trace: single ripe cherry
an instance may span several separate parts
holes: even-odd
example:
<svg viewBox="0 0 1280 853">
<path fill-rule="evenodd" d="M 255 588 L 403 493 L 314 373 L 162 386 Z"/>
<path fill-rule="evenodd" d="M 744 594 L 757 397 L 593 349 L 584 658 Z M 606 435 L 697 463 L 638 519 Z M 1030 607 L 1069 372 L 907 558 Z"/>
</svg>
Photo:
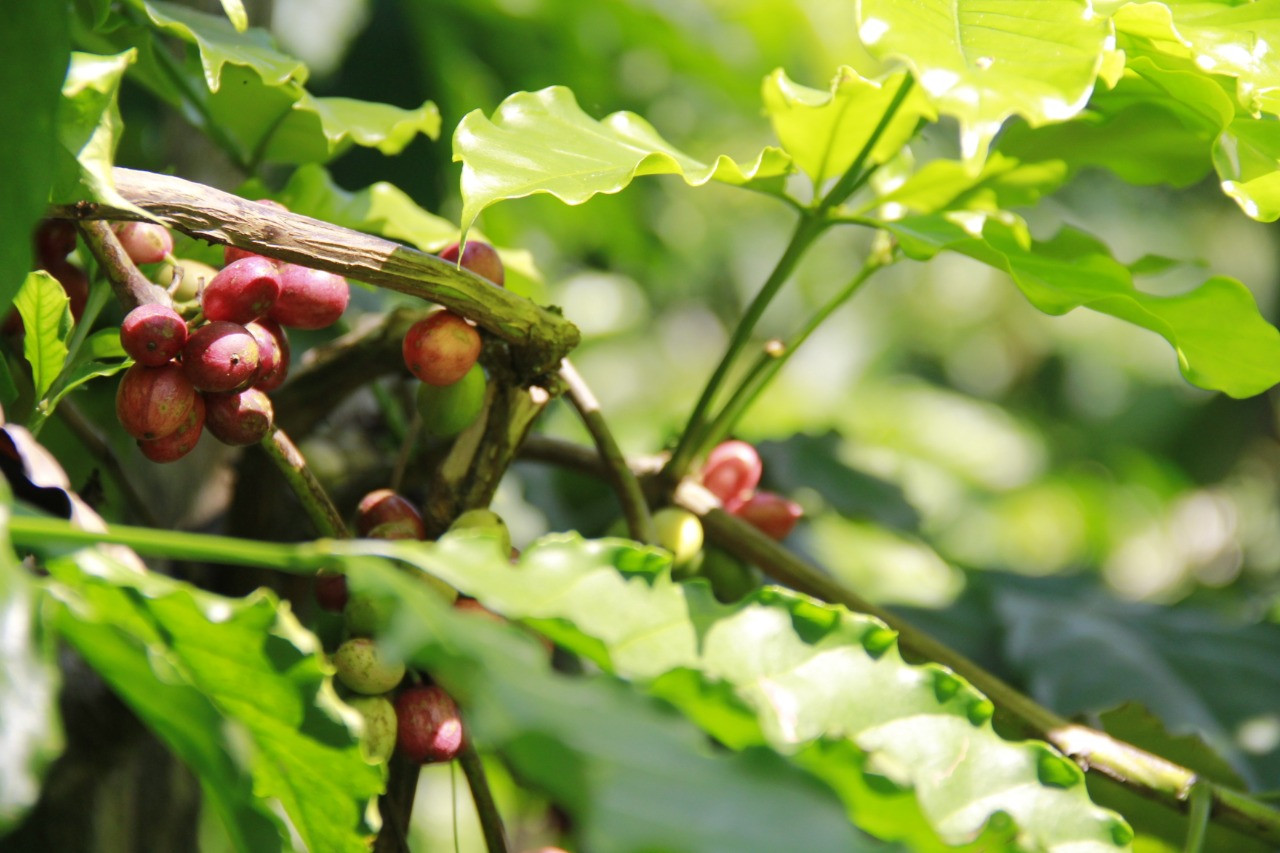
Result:
<svg viewBox="0 0 1280 853">
<path fill-rule="evenodd" d="M 462 267 L 489 280 L 499 286 L 504 286 L 505 272 L 503 263 L 496 249 L 487 242 L 476 240 L 468 240 L 459 257 L 459 244 L 454 242 L 438 253 L 441 259 L 458 264 Z"/>
<path fill-rule="evenodd" d="M 40 222 L 35 233 L 36 258 L 41 267 L 47 269 L 49 264 L 64 260 L 76 247 L 77 237 L 75 225 L 70 220 L 46 219 Z"/>
<path fill-rule="evenodd" d="M 754 526 L 775 540 L 781 540 L 789 534 L 803 514 L 802 508 L 797 503 L 771 492 L 761 491 L 756 493 L 734 510 L 733 514 Z"/>
<path fill-rule="evenodd" d="M 187 340 L 188 330 L 184 319 L 170 307 L 158 304 L 146 304 L 136 307 L 126 315 L 121 325 L 120 334 L 121 343 L 126 352 L 138 363 L 153 367 L 160 366 L 174 358 L 181 352 Z"/>
<path fill-rule="evenodd" d="M 446 310 L 440 310 L 413 324 L 407 332 L 403 344 L 404 360 L 410 371 L 421 381 L 431 385 L 441 386 L 450 385 L 463 378 L 477 361 L 481 350 L 481 339 L 478 332 L 463 317 Z"/>
<path fill-rule="evenodd" d="M 136 221 L 130 221 L 115 225 L 113 229 L 124 250 L 134 264 L 148 264 L 162 261 L 173 252 L 173 239 L 168 229 L 156 223 Z"/>
<path fill-rule="evenodd" d="M 461 752 L 465 741 L 463 726 L 456 704 L 442 688 L 432 685 L 409 687 L 398 696 L 395 703 L 397 719 L 397 747 L 407 758 L 421 763 L 450 762 Z"/>
<path fill-rule="evenodd" d="M 260 319 L 246 325 L 246 328 L 254 338 L 259 348 L 259 370 L 254 382 L 254 387 L 265 392 L 273 391 L 282 385 L 287 376 L 290 360 L 290 350 L 287 336 L 278 323 L 268 319 Z"/>
<path fill-rule="evenodd" d="M 205 286 L 202 296 L 202 307 L 206 318 L 212 321 L 227 321 L 244 324 L 267 314 L 281 292 L 280 272 L 273 262 L 260 256 L 252 256 L 234 262 L 226 266 Z"/>
<path fill-rule="evenodd" d="M 347 605 L 349 598 L 349 591 L 345 575 L 339 573 L 322 570 L 316 575 L 314 583 L 314 591 L 317 602 L 322 609 L 332 612 L 341 613 Z"/>
<path fill-rule="evenodd" d="M 206 429 L 220 441 L 231 446 L 244 446 L 260 442 L 271 430 L 273 423 L 273 408 L 270 398 L 259 389 L 249 388 L 237 393 L 205 394 L 206 410 Z"/>
<path fill-rule="evenodd" d="M 239 391 L 251 385 L 258 373 L 260 353 L 258 345 L 252 334 L 243 326 L 232 322 L 218 321 L 201 327 L 191 334 L 183 349 L 183 368 L 189 380 L 198 390 L 216 393 Z"/>
<path fill-rule="evenodd" d="M 733 512 L 749 498 L 760 481 L 762 470 L 762 462 L 755 448 L 746 442 L 738 440 L 729 440 L 718 445 L 712 450 L 702 468 L 701 477 L 703 485 L 720 500 L 726 511 Z"/>
<path fill-rule="evenodd" d="M 283 326 L 304 329 L 319 329 L 331 325 L 341 317 L 349 302 L 349 287 L 345 278 L 339 275 L 294 264 L 281 264 L 280 269 L 281 292 L 269 312 L 269 317 Z"/>
<path fill-rule="evenodd" d="M 135 364 L 125 371 L 117 390 L 116 401 L 117 417 L 127 433 L 137 439 L 154 440 L 171 435 L 185 424 L 195 404 L 196 390 L 176 362 L 157 367 Z"/>
<path fill-rule="evenodd" d="M 196 445 L 203 432 L 206 414 L 206 409 L 203 396 L 196 393 L 194 405 L 186 421 L 173 433 L 167 436 L 149 441 L 139 439 L 137 443 L 143 455 L 153 462 L 162 463 L 173 462 L 189 453 Z"/>
<path fill-rule="evenodd" d="M 356 530 L 360 536 L 373 538 L 402 539 L 406 538 L 423 539 L 426 534 L 423 518 L 417 508 L 408 499 L 389 489 L 378 489 L 365 495 L 358 504 L 356 516 Z M 412 535 L 374 535 L 376 530 L 384 534 L 402 531 Z"/>
</svg>

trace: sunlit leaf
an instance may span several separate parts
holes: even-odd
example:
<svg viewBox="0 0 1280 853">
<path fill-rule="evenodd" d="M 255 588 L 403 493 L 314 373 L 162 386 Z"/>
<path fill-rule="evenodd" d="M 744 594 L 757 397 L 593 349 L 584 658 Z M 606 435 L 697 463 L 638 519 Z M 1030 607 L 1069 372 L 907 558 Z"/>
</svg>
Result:
<svg viewBox="0 0 1280 853">
<path fill-rule="evenodd" d="M 59 282 L 46 272 L 36 271 L 29 274 L 14 300 L 14 304 L 22 318 L 24 327 L 23 353 L 32 370 L 37 396 L 42 398 L 62 369 L 68 353 L 66 342 L 72 323 L 69 305 L 70 301 Z"/>
<path fill-rule="evenodd" d="M 1215 276 L 1187 293 L 1170 296 L 1143 293 L 1134 287 L 1130 270 L 1112 258 L 1103 243 L 1081 232 L 1066 228 L 1047 241 L 1030 241 L 1022 230 L 989 218 L 978 235 L 940 215 L 914 217 L 887 224 L 910 257 L 929 258 L 942 249 L 958 252 L 1007 272 L 1030 302 L 1043 312 L 1056 315 L 1084 306 L 1158 333 L 1174 347 L 1182 375 L 1194 385 L 1240 397 L 1255 396 L 1280 381 L 1280 333 L 1262 317 L 1250 291 L 1235 279 Z"/>
<path fill-rule="evenodd" d="M 765 79 L 762 94 L 764 105 L 783 148 L 792 158 L 796 166 L 808 174 L 818 186 L 848 170 L 867 142 L 901 87 L 908 81 L 905 73 L 895 74 L 880 82 L 864 79 L 851 68 L 842 67 L 826 92 L 793 82 L 782 69 L 777 69 Z M 920 119 L 936 117 L 932 107 L 917 87 L 913 89 L 899 108 L 865 161 L 865 165 L 879 164 L 893 156 L 913 134 Z"/>
<path fill-rule="evenodd" d="M 420 134 L 435 140 L 440 132 L 440 115 L 434 103 L 427 101 L 415 110 L 402 109 L 391 105 L 345 98 L 317 98 L 304 91 L 267 137 L 262 156 L 265 161 L 291 163 L 326 162 L 353 144 L 374 148 L 388 156 L 398 154 Z"/>
<path fill-rule="evenodd" d="M 895 218 L 907 213 L 930 213 L 949 210 L 972 210 L 992 212 L 1033 204 L 1043 196 L 1056 190 L 1067 177 L 1067 165 L 1051 158 L 1028 164 L 996 152 L 991 155 L 976 174 L 960 161 L 942 159 L 929 162 L 919 170 L 869 203 L 866 207 L 879 206 L 887 217 Z"/>
<path fill-rule="evenodd" d="M 477 110 L 464 116 L 453 136 L 454 160 L 462 162 L 462 225 L 464 233 L 483 209 L 494 202 L 546 192 L 569 204 L 581 204 L 598 193 L 618 193 L 639 175 L 678 174 L 692 187 L 714 180 L 740 185 L 783 177 L 791 167 L 789 158 L 780 149 L 765 148 L 751 164 L 742 165 L 723 154 L 708 166 L 669 145 L 648 122 L 631 112 L 616 112 L 597 122 L 582 111 L 569 89 L 557 85 L 535 92 L 522 92 L 509 96 L 496 110 L 492 121 Z"/>
<path fill-rule="evenodd" d="M 669 580 L 661 553 L 619 540 L 585 541 L 573 534 L 547 537 L 524 551 L 518 566 L 512 566 L 491 540 L 475 535 L 448 536 L 434 549 L 402 555 L 509 617 L 534 619 L 557 639 L 620 676 L 646 684 L 676 670 L 694 671 L 705 684 L 704 701 L 750 709 L 768 745 L 785 753 L 795 753 L 825 738 L 847 743 L 866 753 L 869 770 L 913 791 L 921 809 L 939 836 L 952 843 L 973 839 L 997 811 L 1012 816 L 1025 842 L 1040 849 L 1110 849 L 1127 844 L 1129 830 L 1117 816 L 1090 804 L 1079 768 L 1044 744 L 1005 742 L 990 729 L 991 704 L 956 676 L 934 665 L 910 666 L 898 656 L 894 634 L 876 620 L 770 587 L 735 607 L 718 604 L 703 581 L 681 586 Z M 701 724 L 725 719 L 742 732 L 734 714 L 711 714 L 706 706 L 691 710 Z"/>
<path fill-rule="evenodd" d="M 1085 106 L 1101 67 L 1109 28 L 1107 18 L 1093 13 L 1089 3 L 1078 0 L 1041 0 L 1032 4 L 1015 0 L 860 0 L 855 7 L 859 35 L 864 46 L 878 59 L 900 61 L 908 67 L 939 111 L 960 120 L 962 157 L 975 169 L 985 156 L 992 138 L 1007 117 L 1018 114 L 1034 126 L 1071 118 Z"/>
<path fill-rule="evenodd" d="M 382 787 L 382 772 L 361 758 L 351 713 L 336 698 L 318 642 L 271 593 L 261 590 L 239 601 L 214 595 L 166 577 L 129 570 L 89 548 L 47 563 L 66 608 L 58 624 L 60 632 L 199 778 L 206 796 L 241 851 L 294 849 L 290 836 L 295 831 L 304 850 L 363 851 L 374 828 L 372 802 Z"/>
<path fill-rule="evenodd" d="M 235 29 L 239 32 L 244 32 L 248 26 L 248 17 L 245 9 L 242 0 L 220 0 L 225 13 Z"/>
<path fill-rule="evenodd" d="M 21 164 L 21 168 L 10 168 L 0 183 L 0 314 L 7 314 L 11 300 L 31 266 L 31 245 L 30 236 L 48 201 L 50 186 L 53 181 L 57 132 L 56 115 L 69 56 L 67 4 L 20 3 L 7 8 L 0 34 L 0 91 L 4 91 L 6 126 L 0 137 L 0 163 Z"/>
<path fill-rule="evenodd" d="M 1247 215 L 1262 222 L 1272 222 L 1280 217 L 1280 121 L 1238 118 L 1219 137 L 1213 148 L 1212 159 L 1220 179 L 1223 191 L 1236 202 Z"/>
</svg>

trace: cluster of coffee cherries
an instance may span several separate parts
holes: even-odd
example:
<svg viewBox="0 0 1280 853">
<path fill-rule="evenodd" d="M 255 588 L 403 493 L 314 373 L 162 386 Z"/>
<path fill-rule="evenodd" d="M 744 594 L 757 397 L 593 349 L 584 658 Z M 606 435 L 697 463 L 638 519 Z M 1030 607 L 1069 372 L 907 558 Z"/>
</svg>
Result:
<svg viewBox="0 0 1280 853">
<path fill-rule="evenodd" d="M 172 462 L 191 452 L 204 430 L 227 445 L 240 446 L 259 442 L 270 432 L 275 414 L 268 394 L 285 382 L 290 360 L 289 340 L 283 328 L 320 329 L 338 321 L 348 304 L 349 286 L 343 276 L 271 259 L 229 245 L 224 251 L 224 267 L 197 282 L 198 313 L 192 323 L 169 304 L 142 304 L 125 315 L 120 332 L 122 347 L 136 361 L 124 374 L 117 389 L 116 414 L 125 431 L 136 439 L 145 457 L 157 462 Z M 130 222 L 117 228 L 117 237 L 135 264 L 156 263 L 172 257 L 172 237 L 166 229 L 152 223 Z M 263 200 L 258 203 L 283 211 L 278 202 Z M 171 275 L 188 265 L 176 261 Z"/>
<path fill-rule="evenodd" d="M 789 534 L 803 514 L 801 507 L 793 501 L 775 493 L 757 489 L 763 470 L 762 460 L 753 446 L 741 440 L 728 440 L 714 448 L 698 473 L 698 478 L 706 489 L 718 498 L 725 510 L 750 524 L 775 540 L 781 540 Z M 673 554 L 673 576 L 680 578 L 699 576 L 707 579 L 717 597 L 724 601 L 736 601 L 754 589 L 760 580 L 757 571 L 721 549 L 704 545 L 703 529 L 697 515 L 678 507 L 664 507 L 654 513 L 653 518 L 658 544 Z"/>
<path fill-rule="evenodd" d="M 403 342 L 403 355 L 406 366 L 421 383 L 416 394 L 416 404 L 421 417 L 423 432 L 431 438 L 452 438 L 473 422 L 483 407 L 486 378 L 483 369 L 478 363 L 482 342 L 476 328 L 463 317 L 446 309 L 438 309 L 409 328 Z M 497 251 L 487 242 L 472 240 L 460 252 L 458 243 L 451 244 L 438 254 L 442 259 L 456 263 L 499 286 L 504 284 L 505 270 Z"/>
<path fill-rule="evenodd" d="M 385 762 L 397 748 L 404 756 L 421 764 L 452 761 L 466 744 L 463 726 L 456 703 L 441 687 L 424 681 L 405 685 L 406 668 L 402 662 L 388 658 L 378 645 L 375 637 L 386 630 L 396 603 L 390 600 L 349 592 L 344 575 L 322 572 L 315 580 L 315 596 L 321 608 L 342 614 L 346 638 L 331 656 L 338 682 L 347 692 L 345 700 L 365 718 L 364 748 L 371 761 Z M 356 507 L 355 531 L 361 537 L 394 540 L 423 540 L 426 534 L 423 518 L 411 501 L 390 489 L 378 489 L 364 496 Z M 489 510 L 477 509 L 461 514 L 449 529 L 481 527 L 497 530 L 508 550 L 510 537 L 501 518 Z M 418 575 L 442 598 L 462 610 L 483 609 L 471 599 L 461 599 L 452 587 L 427 575 Z"/>
</svg>

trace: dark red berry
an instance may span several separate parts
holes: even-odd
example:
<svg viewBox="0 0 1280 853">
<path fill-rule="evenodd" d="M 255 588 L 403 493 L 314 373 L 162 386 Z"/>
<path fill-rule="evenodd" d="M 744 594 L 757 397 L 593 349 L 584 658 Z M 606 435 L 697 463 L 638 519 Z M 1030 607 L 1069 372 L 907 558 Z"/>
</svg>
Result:
<svg viewBox="0 0 1280 853">
<path fill-rule="evenodd" d="M 503 262 L 494 247 L 486 242 L 477 240 L 469 240 L 463 250 L 459 262 L 459 243 L 452 243 L 439 253 L 439 257 L 444 260 L 457 263 L 462 267 L 489 280 L 500 287 L 504 284 L 505 272 Z"/>
<path fill-rule="evenodd" d="M 149 441 L 139 440 L 137 443 L 143 455 L 152 461 L 162 463 L 175 461 L 190 452 L 196 445 L 203 431 L 206 412 L 204 400 L 201 394 L 196 394 L 194 404 L 186 421 L 173 433 L 165 437 Z"/>
<path fill-rule="evenodd" d="M 781 540 L 789 534 L 803 514 L 802 508 L 794 502 L 774 493 L 762 491 L 756 493 L 734 510 L 733 514 L 754 526 L 775 540 Z"/>
<path fill-rule="evenodd" d="M 333 612 L 342 612 L 347 605 L 349 595 L 346 577 L 342 574 L 326 571 L 321 571 L 316 575 L 314 583 L 314 591 L 317 602 L 322 609 Z"/>
<path fill-rule="evenodd" d="M 701 477 L 703 485 L 719 499 L 726 510 L 732 513 L 746 501 L 759 483 L 762 471 L 762 462 L 754 446 L 742 441 L 730 440 L 720 444 L 712 450 L 702 468 Z"/>
<path fill-rule="evenodd" d="M 232 322 L 218 321 L 199 328 L 190 336 L 183 349 L 183 368 L 192 384 L 201 391 L 220 393 L 242 390 L 252 384 L 258 372 L 260 354 L 257 343 L 252 334 L 243 326 Z"/>
<path fill-rule="evenodd" d="M 173 241 L 171 233 L 163 226 L 152 222 L 130 221 L 112 226 L 115 233 L 126 253 L 134 264 L 147 264 L 160 262 L 173 252 Z"/>
<path fill-rule="evenodd" d="M 434 685 L 409 687 L 397 697 L 395 704 L 397 719 L 397 747 L 407 758 L 422 763 L 447 762 L 457 757 L 464 745 L 463 725 L 456 704 L 442 688 Z"/>
<path fill-rule="evenodd" d="M 47 219 L 41 221 L 35 232 L 36 259 L 41 268 L 48 268 L 49 264 L 64 260 L 76 247 L 77 236 L 75 226 L 70 220 Z"/>
<path fill-rule="evenodd" d="M 273 405 L 265 393 L 255 388 L 250 388 L 237 393 L 206 395 L 206 429 L 220 441 L 231 446 L 243 446 L 259 442 L 269 433 L 273 424 Z"/>
<path fill-rule="evenodd" d="M 185 424 L 195 404 L 196 392 L 180 366 L 173 362 L 159 367 L 149 367 L 139 364 L 132 365 L 123 375 L 116 394 L 116 411 L 118 419 L 128 434 L 140 440 L 155 440 L 172 434 Z"/>
<path fill-rule="evenodd" d="M 182 351 L 188 336 L 188 329 L 182 317 L 170 307 L 158 304 L 146 304 L 135 308 L 126 315 L 121 325 L 120 334 L 121 343 L 126 352 L 139 363 L 149 366 L 160 366 L 174 358 Z"/>
<path fill-rule="evenodd" d="M 267 314 L 280 294 L 281 283 L 279 270 L 273 262 L 260 256 L 253 256 L 236 261 L 226 266 L 205 286 L 202 296 L 202 307 L 206 318 L 212 321 L 222 320 L 244 324 Z"/>
<path fill-rule="evenodd" d="M 266 318 L 246 324 L 246 328 L 254 338 L 259 348 L 259 370 L 253 386 L 265 392 L 272 391 L 282 385 L 287 375 L 290 359 L 290 353 L 287 336 L 279 324 Z"/>
<path fill-rule="evenodd" d="M 366 494 L 358 504 L 356 516 L 356 528 L 359 535 L 374 538 L 401 538 L 424 539 L 426 534 L 424 522 L 418 509 L 406 498 L 389 489 L 379 489 Z M 413 535 L 397 535 L 405 531 Z M 375 534 L 381 527 L 382 535 Z"/>
<path fill-rule="evenodd" d="M 283 264 L 280 268 L 281 291 L 269 313 L 270 318 L 287 327 L 306 329 L 319 329 L 331 325 L 341 317 L 349 302 L 349 287 L 345 278 L 336 274 L 292 264 Z"/>
<path fill-rule="evenodd" d="M 477 331 L 463 317 L 446 310 L 440 310 L 417 322 L 407 331 L 403 345 L 403 354 L 406 365 L 418 379 L 430 385 L 445 386 L 455 383 L 468 373 L 477 360 L 481 350 L 481 339 Z"/>
</svg>

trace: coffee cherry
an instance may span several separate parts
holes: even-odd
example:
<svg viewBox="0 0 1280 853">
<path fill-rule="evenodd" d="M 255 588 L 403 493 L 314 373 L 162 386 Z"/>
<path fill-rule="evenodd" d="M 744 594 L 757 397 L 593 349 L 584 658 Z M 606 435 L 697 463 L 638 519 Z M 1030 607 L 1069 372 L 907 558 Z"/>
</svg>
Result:
<svg viewBox="0 0 1280 853">
<path fill-rule="evenodd" d="M 789 534 L 803 514 L 802 508 L 794 502 L 774 493 L 762 491 L 756 493 L 734 510 L 733 514 L 754 526 L 775 540 L 781 540 Z"/>
<path fill-rule="evenodd" d="M 281 264 L 280 269 L 280 292 L 267 316 L 284 326 L 303 329 L 319 329 L 331 325 L 341 317 L 349 302 L 349 287 L 345 278 L 339 275 L 294 264 Z"/>
<path fill-rule="evenodd" d="M 173 362 L 159 367 L 151 367 L 135 364 L 125 371 L 118 387 L 116 398 L 116 411 L 118 419 L 127 433 L 137 439 L 154 440 L 173 434 L 185 424 L 195 404 L 196 392 L 180 366 Z"/>
<path fill-rule="evenodd" d="M 489 280 L 499 286 L 504 286 L 505 272 L 503 262 L 494 247 L 486 242 L 477 240 L 469 240 L 462 252 L 459 261 L 459 243 L 452 243 L 439 253 L 439 257 L 444 260 L 457 263 L 462 267 Z"/>
<path fill-rule="evenodd" d="M 475 508 L 462 513 L 450 525 L 449 530 L 454 531 L 466 529 L 477 529 L 490 531 L 497 536 L 501 553 L 508 554 L 511 550 L 511 540 L 509 530 L 504 520 L 497 513 L 485 508 Z"/>
<path fill-rule="evenodd" d="M 343 611 L 344 624 L 348 634 L 354 637 L 372 637 L 385 633 L 389 627 L 397 606 L 395 599 L 361 593 L 350 596 Z"/>
<path fill-rule="evenodd" d="M 244 446 L 260 442 L 271 430 L 273 423 L 273 406 L 266 394 L 254 387 L 235 393 L 205 395 L 206 405 L 206 427 L 219 441 L 232 446 Z"/>
<path fill-rule="evenodd" d="M 187 340 L 188 332 L 186 324 L 182 317 L 170 307 L 157 304 L 146 304 L 136 307 L 126 315 L 121 325 L 120 334 L 121 343 L 125 351 L 140 364 L 154 367 L 162 365 L 174 358 L 181 352 Z"/>
<path fill-rule="evenodd" d="M 375 695 L 387 692 L 399 684 L 407 670 L 403 661 L 389 659 L 372 638 L 358 637 L 345 641 L 334 654 L 333 663 L 337 671 L 337 677 L 344 686 L 358 693 Z"/>
<path fill-rule="evenodd" d="M 440 386 L 425 383 L 418 386 L 416 397 L 416 404 L 422 420 L 422 429 L 425 435 L 437 438 L 451 438 L 461 432 L 474 421 L 483 409 L 486 385 L 486 378 L 482 367 L 475 363 L 462 378 L 450 385 Z"/>
<path fill-rule="evenodd" d="M 389 489 L 378 489 L 365 495 L 358 504 L 356 515 L 356 529 L 359 535 L 375 538 L 404 538 L 423 539 L 426 535 L 425 525 L 418 509 L 406 498 Z M 396 536 L 372 536 L 372 531 L 387 525 L 398 525 L 403 528 L 413 531 L 414 535 L 408 537 Z"/>
<path fill-rule="evenodd" d="M 264 316 L 273 306 L 281 291 L 280 273 L 275 264 L 263 257 L 253 256 L 236 261 L 226 266 L 205 286 L 202 296 L 202 307 L 206 318 L 212 321 L 228 321 L 243 324 Z"/>
<path fill-rule="evenodd" d="M 286 380 L 290 359 L 290 351 L 287 337 L 283 329 L 272 320 L 261 319 L 247 324 L 246 328 L 254 338 L 259 348 L 259 369 L 253 385 L 261 391 L 268 392 L 277 389 Z"/>
<path fill-rule="evenodd" d="M 134 264 L 147 264 L 160 262 L 172 253 L 173 247 L 172 234 L 163 226 L 152 222 L 129 221 L 112 226 L 115 233 L 126 253 Z"/>
<path fill-rule="evenodd" d="M 174 263 L 167 263 L 161 267 L 156 277 L 157 283 L 166 288 L 173 288 L 169 294 L 176 302 L 186 302 L 194 299 L 202 292 L 204 287 L 217 275 L 218 270 L 202 262 L 189 259 L 175 259 Z M 179 283 L 174 287 L 175 279 Z"/>
<path fill-rule="evenodd" d="M 723 603 L 735 603 L 752 592 L 759 586 L 760 578 L 756 570 L 729 554 L 717 548 L 707 548 L 703 553 L 703 557 L 698 569 L 698 574 L 707 579 L 716 598 Z"/>
<path fill-rule="evenodd" d="M 338 573 L 321 570 L 316 576 L 314 582 L 314 591 L 317 602 L 322 609 L 332 612 L 341 613 L 347 605 L 349 598 L 348 586 L 345 575 Z"/>
<path fill-rule="evenodd" d="M 137 443 L 143 455 L 153 462 L 162 463 L 173 462 L 189 453 L 196 445 L 203 432 L 206 412 L 204 400 L 201 394 L 196 394 L 193 407 L 186 421 L 173 433 L 167 436 L 149 441 L 139 439 Z"/>
<path fill-rule="evenodd" d="M 360 742 L 365 759 L 372 763 L 383 763 L 390 759 L 396 745 L 398 721 L 394 705 L 384 696 L 358 696 L 345 700 L 348 705 L 360 713 L 364 724 L 364 729 Z"/>
<path fill-rule="evenodd" d="M 258 372 L 260 352 L 255 338 L 243 325 L 225 321 L 217 321 L 204 326 L 192 333 L 183 349 L 183 368 L 189 380 L 198 390 L 216 393 L 231 392 L 246 388 L 253 382 Z"/>
<path fill-rule="evenodd" d="M 71 252 L 75 250 L 77 239 L 76 227 L 70 220 L 46 219 L 40 222 L 35 232 L 34 238 L 37 262 L 41 268 L 47 269 L 49 264 L 64 261 Z"/>
<path fill-rule="evenodd" d="M 464 377 L 476 362 L 481 350 L 481 340 L 477 331 L 463 317 L 442 309 L 412 325 L 404 338 L 403 353 L 406 365 L 418 379 L 430 385 L 441 386 L 451 385 Z"/>
<path fill-rule="evenodd" d="M 712 450 L 702 468 L 701 477 L 703 485 L 719 499 L 725 510 L 732 513 L 747 500 L 760 481 L 763 463 L 754 447 L 743 441 L 731 440 L 722 443 Z"/>
<path fill-rule="evenodd" d="M 450 696 L 439 686 L 412 686 L 400 694 L 395 703 L 397 722 L 397 747 L 407 758 L 424 764 L 451 761 L 461 752 L 465 740 L 462 721 L 456 705 Z"/>
<path fill-rule="evenodd" d="M 659 545 L 673 554 L 673 568 L 680 569 L 688 565 L 701 551 L 703 544 L 703 529 L 699 518 L 693 513 L 677 507 L 666 507 L 654 512 L 652 518 Z"/>
</svg>

